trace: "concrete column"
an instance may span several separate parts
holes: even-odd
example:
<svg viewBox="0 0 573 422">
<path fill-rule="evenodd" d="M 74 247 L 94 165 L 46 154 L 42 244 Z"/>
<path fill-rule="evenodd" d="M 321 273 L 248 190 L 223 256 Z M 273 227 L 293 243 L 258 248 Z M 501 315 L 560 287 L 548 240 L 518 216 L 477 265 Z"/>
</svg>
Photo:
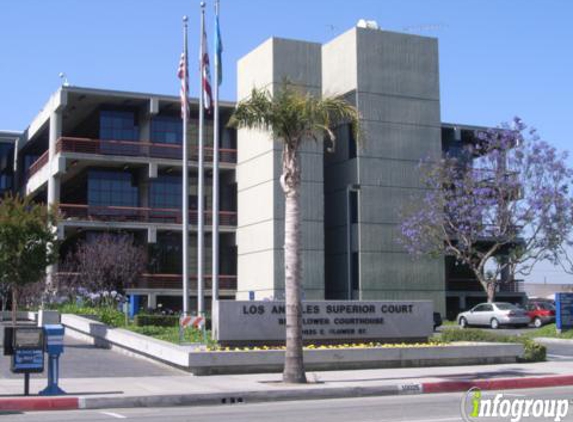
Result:
<svg viewBox="0 0 573 422">
<path fill-rule="evenodd" d="M 238 276 L 237 299 L 248 299 L 254 291 L 255 298 L 284 297 L 284 196 L 280 183 L 282 168 L 282 144 L 272 140 L 272 135 L 261 131 L 241 129 L 237 132 L 238 155 L 236 175 L 237 179 L 238 222 L 237 233 L 238 255 Z M 280 88 L 285 78 L 304 91 L 321 96 L 321 44 L 272 38 L 238 61 L 237 98 L 241 100 L 249 96 L 253 87 L 266 88 L 273 94 Z M 323 152 L 322 145 L 309 141 L 302 144 L 299 157 L 302 170 L 301 193 L 302 244 L 301 251 L 303 266 L 303 283 L 306 299 L 324 299 L 324 233 Z"/>
<path fill-rule="evenodd" d="M 56 110 L 51 113 L 49 124 L 49 164 L 50 171 L 48 179 L 47 196 L 47 204 L 50 208 L 60 202 L 60 192 L 61 184 L 59 176 L 56 171 L 57 164 L 55 159 L 56 153 L 56 144 L 62 133 L 62 114 L 61 110 Z M 57 270 L 57 264 L 55 264 L 47 267 L 47 285 L 50 286 L 53 284 L 53 277 Z M 53 229 L 58 230 L 58 228 Z"/>
<path fill-rule="evenodd" d="M 55 160 L 57 140 L 62 136 L 62 115 L 61 111 L 55 111 L 50 115 L 49 128 L 49 163 L 50 169 L 54 166 L 56 166 Z M 48 191 L 47 198 L 48 206 L 59 202 L 60 198 L 60 182 L 58 177 L 53 175 L 54 171 L 51 170 L 48 181 Z"/>
<path fill-rule="evenodd" d="M 153 309 L 157 307 L 157 295 L 154 293 L 150 293 L 146 296 L 148 296 L 148 308 L 152 308 Z"/>
</svg>

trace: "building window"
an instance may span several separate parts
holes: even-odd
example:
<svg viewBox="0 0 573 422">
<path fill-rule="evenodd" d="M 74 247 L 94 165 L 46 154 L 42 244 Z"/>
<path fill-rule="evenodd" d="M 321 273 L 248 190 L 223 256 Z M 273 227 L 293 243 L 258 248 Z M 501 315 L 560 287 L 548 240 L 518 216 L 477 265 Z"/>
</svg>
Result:
<svg viewBox="0 0 573 422">
<path fill-rule="evenodd" d="M 100 113 L 100 139 L 107 140 L 139 141 L 139 129 L 135 122 L 135 113 L 130 111 L 118 111 L 102 110 Z"/>
<path fill-rule="evenodd" d="M 169 175 L 163 175 L 152 181 L 150 188 L 150 206 L 153 208 L 165 208 L 169 209 L 176 208 L 181 208 L 182 188 L 182 180 L 181 176 Z"/>
<path fill-rule="evenodd" d="M 180 117 L 166 116 L 157 116 L 153 118 L 151 126 L 151 138 L 152 142 L 168 144 L 182 144 L 182 140 L 183 136 L 182 131 L 182 121 Z"/>
<path fill-rule="evenodd" d="M 139 202 L 138 188 L 133 183 L 133 177 L 131 173 L 126 172 L 99 170 L 90 170 L 88 173 L 88 204 L 92 206 L 118 206 L 137 207 Z"/>
<path fill-rule="evenodd" d="M 360 287 L 359 285 L 360 263 L 359 258 L 359 254 L 358 252 L 354 252 L 352 253 L 351 264 L 351 288 L 353 292 L 358 291 Z"/>
<path fill-rule="evenodd" d="M 157 243 L 149 245 L 149 255 L 148 268 L 151 273 L 175 274 L 181 274 L 182 270 L 182 239 L 180 234 L 172 233 L 158 233 L 157 238 Z"/>
<path fill-rule="evenodd" d="M 356 191 L 351 190 L 349 193 L 350 197 L 349 196 L 350 206 L 349 210 L 350 212 L 350 223 L 353 224 L 357 224 L 358 222 L 358 192 Z"/>
<path fill-rule="evenodd" d="M 357 148 L 356 141 L 353 130 L 352 129 L 352 125 L 349 124 L 345 127 L 347 127 L 348 147 L 348 159 L 351 159 L 356 158 L 357 154 Z"/>
</svg>

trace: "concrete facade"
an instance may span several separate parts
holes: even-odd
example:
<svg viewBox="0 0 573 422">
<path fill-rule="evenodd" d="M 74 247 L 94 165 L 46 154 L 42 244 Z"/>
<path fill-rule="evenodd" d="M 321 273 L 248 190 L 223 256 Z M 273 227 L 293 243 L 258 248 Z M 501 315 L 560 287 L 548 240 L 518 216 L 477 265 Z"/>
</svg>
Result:
<svg viewBox="0 0 573 422">
<path fill-rule="evenodd" d="M 325 164 L 328 193 L 327 210 L 336 210 L 327 223 L 327 265 L 330 280 L 337 286 L 348 284 L 348 264 L 359 267 L 351 270 L 355 278 L 352 295 L 356 299 L 432 299 L 437 310 L 443 311 L 445 307 L 444 295 L 445 287 L 443 261 L 426 259 L 414 261 L 396 242 L 399 231 L 399 211 L 421 188 L 417 168 L 421 159 L 438 157 L 442 154 L 437 39 L 361 28 L 354 28 L 323 47 L 323 92 L 342 94 L 351 99 L 361 113 L 365 139 L 354 154 L 342 148 L 335 157 L 326 157 Z M 350 242 L 341 229 L 345 224 L 348 196 L 353 190 L 357 196 L 357 217 L 352 226 Z M 343 245 L 347 242 L 351 245 L 351 251 L 358 256 L 349 262 L 344 259 L 349 253 Z M 340 296 L 341 289 L 333 290 L 333 296 Z M 352 150 L 346 138 L 340 142 Z"/>
<path fill-rule="evenodd" d="M 327 95 L 343 95 L 360 110 L 365 135 L 363 144 L 357 149 L 353 147 L 348 128 L 339 128 L 335 154 L 324 153 L 324 147 L 308 142 L 301 155 L 303 180 L 303 262 L 305 299 L 431 299 L 442 313 L 445 306 L 443 260 L 422 260 L 414 262 L 395 242 L 398 229 L 398 210 L 421 187 L 415 169 L 422 158 L 441 155 L 441 133 L 437 39 L 359 28 L 354 28 L 324 45 L 272 38 L 241 59 L 238 64 L 238 100 L 247 98 L 252 87 L 268 88 L 271 93 L 286 78 L 311 93 Z M 283 197 L 279 182 L 281 170 L 281 145 L 269 139 L 271 135 L 239 129 L 237 174 L 239 223 L 237 233 L 238 255 L 238 299 L 243 299 L 268 297 L 283 298 Z M 357 208 L 351 219 L 351 207 Z"/>
<path fill-rule="evenodd" d="M 284 298 L 284 195 L 279 181 L 282 170 L 282 145 L 269 134 L 259 131 L 240 129 L 237 133 L 238 156 L 237 160 L 238 210 L 237 242 L 238 248 L 238 277 L 241 281 L 237 289 L 237 299 L 247 299 Z M 321 44 L 272 38 L 238 61 L 238 101 L 248 97 L 253 87 L 268 89 L 271 94 L 287 79 L 300 88 L 315 95 L 321 95 Z M 306 299 L 324 299 L 324 250 L 323 154 L 321 145 L 307 142 L 300 153 L 302 172 L 302 226 L 303 242 L 302 247 L 304 295 Z"/>
</svg>

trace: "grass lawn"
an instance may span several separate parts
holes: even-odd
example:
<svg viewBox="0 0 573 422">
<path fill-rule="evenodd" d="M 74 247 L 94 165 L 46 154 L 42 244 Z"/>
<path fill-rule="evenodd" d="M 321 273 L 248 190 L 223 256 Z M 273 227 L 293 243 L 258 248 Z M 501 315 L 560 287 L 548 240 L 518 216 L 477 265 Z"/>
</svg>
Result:
<svg viewBox="0 0 573 422">
<path fill-rule="evenodd" d="M 175 344 L 179 344 L 179 329 L 177 326 L 173 327 L 149 326 L 136 326 L 132 324 L 121 328 L 127 329 L 134 332 L 161 340 L 167 341 Z M 216 344 L 211 338 L 211 331 L 206 331 L 206 342 L 203 337 L 203 333 L 199 330 L 193 329 L 185 329 L 183 340 L 186 343 L 204 343 L 208 345 L 212 345 Z"/>
<path fill-rule="evenodd" d="M 561 334 L 557 333 L 555 322 L 551 324 L 548 324 L 540 328 L 530 332 L 523 335 L 531 338 L 541 337 L 545 337 L 565 339 L 573 339 L 573 330 L 564 331 Z"/>
</svg>

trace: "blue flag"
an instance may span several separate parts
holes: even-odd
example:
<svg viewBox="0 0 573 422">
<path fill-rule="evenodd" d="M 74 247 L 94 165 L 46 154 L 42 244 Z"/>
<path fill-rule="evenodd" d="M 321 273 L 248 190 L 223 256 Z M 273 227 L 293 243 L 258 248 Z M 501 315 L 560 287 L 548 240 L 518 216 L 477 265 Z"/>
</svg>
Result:
<svg viewBox="0 0 573 422">
<path fill-rule="evenodd" d="M 221 86 L 223 76 L 222 71 L 222 56 L 223 48 L 220 31 L 219 22 L 219 17 L 217 13 L 215 20 L 215 44 L 217 59 L 217 84 Z"/>
</svg>

